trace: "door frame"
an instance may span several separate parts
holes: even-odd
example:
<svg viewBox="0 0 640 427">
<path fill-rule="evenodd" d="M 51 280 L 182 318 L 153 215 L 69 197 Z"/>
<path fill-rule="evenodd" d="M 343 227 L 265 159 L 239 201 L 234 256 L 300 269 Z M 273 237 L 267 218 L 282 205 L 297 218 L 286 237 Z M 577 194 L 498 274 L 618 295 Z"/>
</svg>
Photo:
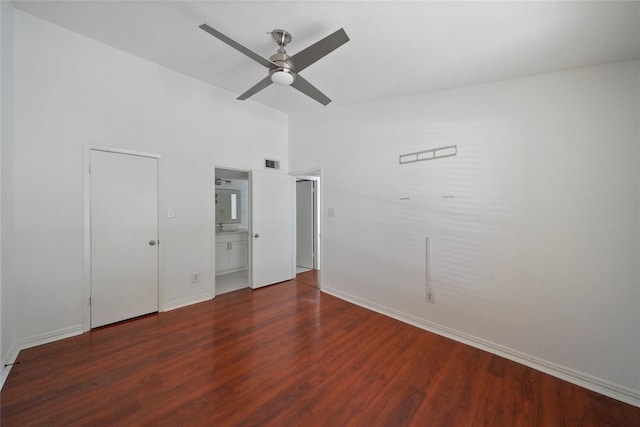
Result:
<svg viewBox="0 0 640 427">
<path fill-rule="evenodd" d="M 82 328 L 84 333 L 91 329 L 91 308 L 90 304 L 91 290 L 91 181 L 91 175 L 89 169 L 91 157 L 91 151 L 99 151 L 125 155 L 130 155 L 153 158 L 158 161 L 158 208 L 158 242 L 164 242 L 164 230 L 162 218 L 159 207 L 161 202 L 160 195 L 160 181 L 159 176 L 161 155 L 153 153 L 143 152 L 113 147 L 93 145 L 85 144 L 83 148 L 83 281 L 82 304 L 83 319 Z M 158 311 L 164 311 L 165 302 L 164 263 L 160 261 L 165 258 L 164 244 L 159 244 L 158 251 Z"/>
<path fill-rule="evenodd" d="M 315 200 L 316 206 L 315 213 L 316 241 L 314 265 L 314 269 L 318 270 L 317 277 L 317 284 L 318 288 L 321 288 L 322 278 L 322 264 L 324 257 L 324 245 L 322 239 L 322 232 L 324 225 L 322 212 L 322 208 L 324 201 L 324 189 L 322 184 L 323 170 L 322 166 L 290 172 L 290 175 L 294 176 L 296 179 L 303 179 L 314 180 L 316 184 L 316 189 Z"/>
</svg>

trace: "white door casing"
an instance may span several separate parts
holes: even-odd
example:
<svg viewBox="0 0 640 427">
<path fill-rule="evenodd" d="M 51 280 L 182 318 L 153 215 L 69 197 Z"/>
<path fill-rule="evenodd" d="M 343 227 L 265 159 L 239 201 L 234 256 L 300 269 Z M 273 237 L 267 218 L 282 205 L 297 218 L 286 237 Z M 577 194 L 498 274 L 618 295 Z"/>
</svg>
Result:
<svg viewBox="0 0 640 427">
<path fill-rule="evenodd" d="M 257 288 L 295 278 L 295 245 L 294 240 L 295 220 L 295 178 L 288 175 L 258 171 L 251 171 L 250 178 L 251 204 L 251 288 Z"/>
<path fill-rule="evenodd" d="M 158 158 L 96 150 L 90 150 L 90 159 L 91 287 L 91 328 L 158 311 Z"/>
</svg>

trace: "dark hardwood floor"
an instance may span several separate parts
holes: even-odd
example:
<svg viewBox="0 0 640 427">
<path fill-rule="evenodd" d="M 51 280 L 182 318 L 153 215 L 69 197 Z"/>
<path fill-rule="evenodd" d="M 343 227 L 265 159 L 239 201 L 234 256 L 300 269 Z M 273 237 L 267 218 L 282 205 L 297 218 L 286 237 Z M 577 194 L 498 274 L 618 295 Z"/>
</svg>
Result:
<svg viewBox="0 0 640 427">
<path fill-rule="evenodd" d="M 0 395 L 2 426 L 59 425 L 108 426 L 112 425 L 311 426 L 640 426 L 640 408 L 624 404 L 507 360 L 402 323 L 317 291 L 314 272 L 308 272 L 291 281 L 252 291 L 247 289 L 218 296 L 215 300 L 106 327 L 82 335 L 22 351 Z"/>
</svg>

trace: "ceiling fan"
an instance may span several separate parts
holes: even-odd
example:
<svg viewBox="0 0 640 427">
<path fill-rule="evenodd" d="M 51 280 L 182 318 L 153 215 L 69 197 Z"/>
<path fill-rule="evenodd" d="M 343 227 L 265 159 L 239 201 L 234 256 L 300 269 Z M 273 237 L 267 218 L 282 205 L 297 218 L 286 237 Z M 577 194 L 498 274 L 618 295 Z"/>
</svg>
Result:
<svg viewBox="0 0 640 427">
<path fill-rule="evenodd" d="M 292 39 L 291 34 L 281 29 L 275 29 L 270 33 L 279 46 L 277 52 L 268 59 L 254 52 L 209 26 L 205 23 L 199 26 L 200 28 L 269 69 L 269 75 L 238 97 L 237 100 L 245 100 L 256 93 L 274 83 L 280 85 L 289 85 L 322 104 L 327 105 L 332 100 L 298 74 L 310 65 L 322 58 L 348 41 L 349 38 L 344 30 L 340 29 L 292 56 L 287 55 L 285 47 Z"/>
</svg>

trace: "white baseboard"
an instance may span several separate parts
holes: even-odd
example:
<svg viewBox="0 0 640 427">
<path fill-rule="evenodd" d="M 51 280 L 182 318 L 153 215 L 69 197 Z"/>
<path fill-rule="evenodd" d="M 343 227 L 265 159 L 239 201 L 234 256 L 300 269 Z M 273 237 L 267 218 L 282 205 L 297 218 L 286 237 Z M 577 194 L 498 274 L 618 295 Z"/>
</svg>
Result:
<svg viewBox="0 0 640 427">
<path fill-rule="evenodd" d="M 6 358 L 2 362 L 2 369 L 0 375 L 0 389 L 2 388 L 10 372 L 12 366 L 16 361 L 20 351 L 26 349 L 40 345 L 49 343 L 66 338 L 82 334 L 83 330 L 82 325 L 76 325 L 71 327 L 49 332 L 14 342 Z"/>
<path fill-rule="evenodd" d="M 1 390 L 9 374 L 12 367 L 16 360 L 20 350 L 17 344 L 14 342 L 4 360 L 2 360 L 2 368 L 0 372 L 0 388 Z"/>
<path fill-rule="evenodd" d="M 202 294 L 166 303 L 163 311 L 169 311 L 180 308 L 190 305 L 210 300 L 214 297 L 208 293 Z"/>
<path fill-rule="evenodd" d="M 417 317 L 400 312 L 378 304 L 323 285 L 321 290 L 328 294 L 403 322 L 434 333 L 505 358 L 601 394 L 640 408 L 640 392 L 592 376 L 509 348 L 500 345 Z"/>
<path fill-rule="evenodd" d="M 29 348 L 82 334 L 84 332 L 83 325 L 76 325 L 71 327 L 49 332 L 21 340 L 13 345 L 6 358 L 2 361 L 2 365 L 0 371 L 0 389 L 2 389 L 11 369 L 12 364 L 15 362 L 20 351 Z M 171 302 L 166 305 L 164 311 L 168 311 L 212 299 L 210 294 L 207 293 Z"/>
<path fill-rule="evenodd" d="M 83 325 L 76 325 L 73 326 L 49 332 L 20 340 L 19 345 L 20 350 L 26 349 L 40 345 L 49 343 L 74 336 L 79 335 L 83 333 Z"/>
</svg>

